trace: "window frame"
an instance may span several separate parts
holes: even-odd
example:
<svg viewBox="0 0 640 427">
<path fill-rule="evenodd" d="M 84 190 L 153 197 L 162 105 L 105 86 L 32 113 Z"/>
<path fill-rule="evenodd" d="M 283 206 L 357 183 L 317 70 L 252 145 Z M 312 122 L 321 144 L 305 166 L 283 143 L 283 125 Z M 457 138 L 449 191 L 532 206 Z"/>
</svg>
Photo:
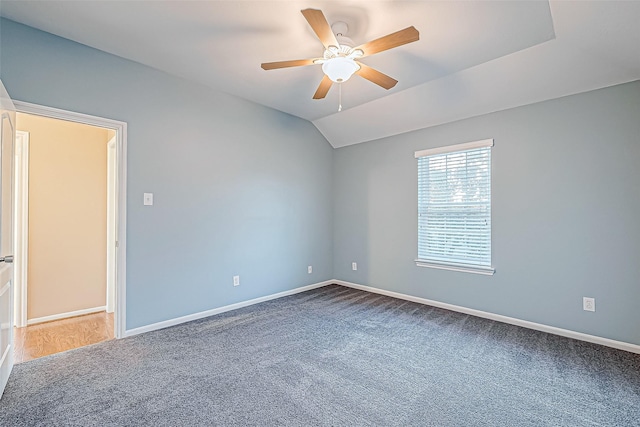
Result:
<svg viewBox="0 0 640 427">
<path fill-rule="evenodd" d="M 492 258 L 489 266 L 470 263 L 469 264 L 450 261 L 431 259 L 424 259 L 416 258 L 415 262 L 417 266 L 463 272 L 473 273 L 485 275 L 493 275 L 495 271 Z M 416 160 L 425 157 L 468 151 L 483 148 L 489 148 L 491 153 L 494 143 L 494 139 L 486 139 L 477 141 L 440 147 L 417 151 L 413 154 Z M 490 155 L 489 160 L 489 208 L 492 208 L 492 203 L 491 190 L 492 186 L 491 165 L 492 161 Z M 489 235 L 489 243 L 492 247 L 492 225 L 491 223 Z M 418 246 L 420 243 L 420 232 L 418 229 Z M 420 189 L 418 189 L 418 199 L 420 196 Z M 420 179 L 420 175 L 418 175 L 418 182 Z M 490 248 L 490 259 L 492 257 Z M 490 212 L 489 217 L 492 217 Z"/>
</svg>

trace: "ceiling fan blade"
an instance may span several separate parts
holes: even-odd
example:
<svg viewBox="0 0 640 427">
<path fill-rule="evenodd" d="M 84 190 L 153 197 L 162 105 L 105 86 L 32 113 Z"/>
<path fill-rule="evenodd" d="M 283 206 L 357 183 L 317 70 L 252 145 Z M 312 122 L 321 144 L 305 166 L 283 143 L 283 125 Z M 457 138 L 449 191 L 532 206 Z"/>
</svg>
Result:
<svg viewBox="0 0 640 427">
<path fill-rule="evenodd" d="M 313 97 L 313 99 L 322 99 L 325 97 L 329 90 L 332 84 L 332 82 L 327 75 L 324 75 L 324 76 Z"/>
<path fill-rule="evenodd" d="M 301 12 L 325 48 L 327 49 L 331 46 L 339 47 L 339 44 L 330 26 L 321 10 L 311 9 L 306 9 L 301 11 Z"/>
<path fill-rule="evenodd" d="M 267 70 L 277 69 L 282 68 L 302 66 L 313 65 L 315 64 L 314 59 L 305 59 L 303 60 L 295 60 L 283 61 L 264 63 L 261 64 L 262 69 Z"/>
<path fill-rule="evenodd" d="M 361 45 L 353 49 L 361 49 L 365 54 L 361 57 L 367 56 L 406 44 L 419 40 L 419 31 L 414 27 L 412 26 L 390 34 Z"/>
<path fill-rule="evenodd" d="M 398 81 L 360 62 L 359 61 L 360 69 L 355 73 L 358 75 L 388 90 L 396 85 Z"/>
</svg>

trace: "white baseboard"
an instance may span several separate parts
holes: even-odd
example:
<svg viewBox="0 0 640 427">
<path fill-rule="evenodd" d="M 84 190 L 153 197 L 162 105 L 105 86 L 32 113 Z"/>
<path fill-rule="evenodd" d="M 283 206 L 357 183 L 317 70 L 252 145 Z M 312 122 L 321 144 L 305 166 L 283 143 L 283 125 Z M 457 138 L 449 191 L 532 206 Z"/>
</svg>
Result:
<svg viewBox="0 0 640 427">
<path fill-rule="evenodd" d="M 127 337 L 168 327 L 214 315 L 237 309 L 256 304 L 279 298 L 303 292 L 335 283 L 333 280 L 330 280 L 305 286 L 282 292 L 261 297 L 221 307 L 180 317 L 159 322 L 125 331 L 124 337 Z"/>
<path fill-rule="evenodd" d="M 30 319 L 27 320 L 27 325 L 31 325 L 46 322 L 84 315 L 89 314 L 105 311 L 106 307 L 104 306 L 91 308 L 79 310 L 71 312 L 62 313 L 53 315 L 36 318 Z"/>
<path fill-rule="evenodd" d="M 470 315 L 530 329 L 601 345 L 634 353 L 640 354 L 640 345 L 633 344 L 546 325 L 510 317 L 432 300 L 377 288 L 339 280 L 330 280 L 314 284 L 229 305 L 160 322 L 125 331 L 124 337 L 127 337 L 168 327 L 214 315 L 267 301 L 291 295 L 332 284 L 335 284 L 374 293 L 445 309 Z"/>
<path fill-rule="evenodd" d="M 492 320 L 552 334 L 575 339 L 640 354 L 640 346 L 638 345 L 596 336 L 573 331 L 528 321 L 473 309 L 404 294 L 339 280 L 334 280 L 333 283 L 352 288 L 405 300 L 458 312 Z"/>
</svg>

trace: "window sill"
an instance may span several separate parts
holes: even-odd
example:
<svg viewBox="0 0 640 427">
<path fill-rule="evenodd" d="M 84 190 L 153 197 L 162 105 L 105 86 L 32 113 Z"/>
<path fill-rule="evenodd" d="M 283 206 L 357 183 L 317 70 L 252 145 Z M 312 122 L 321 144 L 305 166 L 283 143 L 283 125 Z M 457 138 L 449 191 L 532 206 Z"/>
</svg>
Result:
<svg viewBox="0 0 640 427">
<path fill-rule="evenodd" d="M 492 267 L 486 267 L 463 264 L 441 262 L 425 260 L 416 259 L 415 262 L 418 267 L 423 267 L 447 270 L 454 271 L 463 272 L 486 275 L 492 275 L 495 273 L 495 269 Z"/>
</svg>

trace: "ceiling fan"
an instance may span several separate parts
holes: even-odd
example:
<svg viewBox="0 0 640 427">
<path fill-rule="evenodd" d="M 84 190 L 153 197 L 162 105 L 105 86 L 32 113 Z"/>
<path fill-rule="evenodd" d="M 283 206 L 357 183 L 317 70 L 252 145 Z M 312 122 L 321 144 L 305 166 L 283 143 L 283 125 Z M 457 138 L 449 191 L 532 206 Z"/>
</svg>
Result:
<svg viewBox="0 0 640 427">
<path fill-rule="evenodd" d="M 319 58 L 262 63 L 261 67 L 265 70 L 321 64 L 325 74 L 312 99 L 321 99 L 326 96 L 333 82 L 340 83 L 348 80 L 354 73 L 388 90 L 398 84 L 396 80 L 358 61 L 358 59 L 419 40 L 419 32 L 412 26 L 363 44 L 354 47 L 352 41 L 346 36 L 347 25 L 342 22 L 335 23 L 333 27 L 329 25 L 322 11 L 314 9 L 306 9 L 301 12 L 325 48 L 323 57 Z"/>
</svg>

